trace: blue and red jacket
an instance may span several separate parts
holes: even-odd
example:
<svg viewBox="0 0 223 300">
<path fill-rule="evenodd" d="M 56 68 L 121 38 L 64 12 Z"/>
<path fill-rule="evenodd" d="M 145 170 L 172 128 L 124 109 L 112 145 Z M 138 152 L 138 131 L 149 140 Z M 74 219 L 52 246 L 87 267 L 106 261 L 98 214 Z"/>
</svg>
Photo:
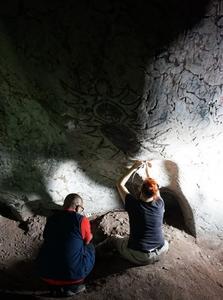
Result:
<svg viewBox="0 0 223 300">
<path fill-rule="evenodd" d="M 62 210 L 64 211 L 59 211 L 50 217 L 48 219 L 43 233 L 44 241 L 37 259 L 40 276 L 49 284 L 57 285 L 70 284 L 80 282 L 91 272 L 95 262 L 95 251 L 93 245 L 89 243 L 92 238 L 89 219 L 71 210 Z"/>
</svg>

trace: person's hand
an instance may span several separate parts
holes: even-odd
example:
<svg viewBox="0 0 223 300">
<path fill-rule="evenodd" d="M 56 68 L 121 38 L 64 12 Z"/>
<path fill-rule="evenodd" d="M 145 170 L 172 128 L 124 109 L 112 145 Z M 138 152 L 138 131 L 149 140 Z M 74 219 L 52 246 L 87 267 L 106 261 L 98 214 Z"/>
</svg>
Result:
<svg viewBox="0 0 223 300">
<path fill-rule="evenodd" d="M 143 161 L 139 160 L 135 160 L 132 166 L 132 168 L 136 168 L 140 167 L 143 163 Z"/>
<path fill-rule="evenodd" d="M 151 168 L 152 166 L 151 162 L 149 161 L 145 161 L 146 166 L 147 168 Z"/>
</svg>

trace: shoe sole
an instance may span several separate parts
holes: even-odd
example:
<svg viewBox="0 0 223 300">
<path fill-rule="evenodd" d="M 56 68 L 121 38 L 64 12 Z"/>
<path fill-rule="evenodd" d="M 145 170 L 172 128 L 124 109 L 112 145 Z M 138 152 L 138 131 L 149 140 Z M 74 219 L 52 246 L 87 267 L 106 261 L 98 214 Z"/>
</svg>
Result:
<svg viewBox="0 0 223 300">
<path fill-rule="evenodd" d="M 76 292 L 68 291 L 70 292 L 64 293 L 64 295 L 62 296 L 66 297 L 70 297 L 78 294 L 82 292 L 86 291 L 86 287 L 85 287 L 80 290 Z"/>
</svg>

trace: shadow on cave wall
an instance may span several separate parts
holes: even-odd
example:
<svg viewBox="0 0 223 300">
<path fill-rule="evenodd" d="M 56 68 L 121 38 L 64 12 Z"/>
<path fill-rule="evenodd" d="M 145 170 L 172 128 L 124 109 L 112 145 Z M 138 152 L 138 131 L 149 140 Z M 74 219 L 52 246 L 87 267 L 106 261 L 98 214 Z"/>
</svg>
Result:
<svg viewBox="0 0 223 300">
<path fill-rule="evenodd" d="M 178 198 L 175 193 L 167 188 L 161 188 L 160 191 L 161 197 L 163 198 L 165 205 L 164 222 L 169 225 L 177 228 L 186 232 L 190 233 L 190 231 L 186 225 L 184 215 L 180 206 Z"/>
<path fill-rule="evenodd" d="M 4 141 L 7 149 L 13 149 L 12 154 L 17 162 L 12 166 L 10 175 L 3 180 L 3 188 L 26 193 L 38 192 L 49 204 L 52 200 L 44 187 L 43 173 L 37 169 L 35 161 L 38 157 L 61 159 L 71 158 L 77 161 L 90 177 L 99 182 L 105 184 L 98 175 L 101 166 L 96 164 L 90 169 L 86 164 L 86 158 L 91 159 L 93 153 L 99 148 L 99 154 L 107 158 L 110 150 L 111 161 L 119 151 L 128 157 L 139 152 L 144 115 L 140 108 L 144 83 L 144 67 L 182 33 L 196 24 L 204 14 L 206 6 L 210 1 L 206 0 L 192 1 L 161 0 L 155 1 L 138 0 L 124 1 L 99 0 L 71 1 L 34 1 L 18 0 L 0 4 L 1 28 L 9 41 L 11 49 L 4 52 L 5 58 L 12 52 L 18 68 L 15 72 L 4 71 L 1 63 L 0 72 L 11 93 L 8 97 L 3 91 L 2 98 L 10 99 L 0 102 L 0 113 L 8 128 L 2 130 L 8 138 Z M 70 125 L 73 129 L 67 138 L 67 129 Z M 18 163 L 20 159 L 25 160 L 25 164 Z M 16 121 L 16 130 L 11 126 Z M 19 107 L 15 112 L 13 104 Z M 94 148 L 88 151 L 95 142 Z M 6 103 L 11 100 L 11 106 Z M 72 146 L 68 145 L 72 139 Z M 113 168 L 111 162 L 108 167 Z M 34 183 L 29 185 L 28 181 Z"/>
<path fill-rule="evenodd" d="M 191 204 L 184 194 L 179 183 L 179 168 L 175 162 L 169 160 L 165 160 L 164 163 L 165 171 L 165 175 L 169 178 L 169 182 L 167 186 L 162 187 L 160 190 L 161 195 L 165 201 L 166 211 L 164 217 L 166 223 L 173 226 L 183 230 L 191 234 L 196 237 L 196 227 L 194 215 Z"/>
</svg>

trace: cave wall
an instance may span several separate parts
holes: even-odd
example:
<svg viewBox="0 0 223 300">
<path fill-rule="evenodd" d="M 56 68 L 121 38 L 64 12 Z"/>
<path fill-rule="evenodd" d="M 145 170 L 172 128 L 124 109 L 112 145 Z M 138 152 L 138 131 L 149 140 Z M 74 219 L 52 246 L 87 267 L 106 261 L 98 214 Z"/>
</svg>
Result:
<svg viewBox="0 0 223 300">
<path fill-rule="evenodd" d="M 223 1 L 183 1 L 179 3 L 173 0 L 152 2 L 144 1 L 71 1 L 17 1 L 0 3 L 0 134 L 1 138 L 0 177 L 1 191 L 0 200 L 9 205 L 17 218 L 25 218 L 42 207 L 53 207 L 55 203 L 60 205 L 67 193 L 76 192 L 85 198 L 86 214 L 100 213 L 123 206 L 114 187 L 116 180 L 125 169 L 131 159 L 139 158 L 152 160 L 151 176 L 157 179 L 161 187 L 168 187 L 177 194 L 188 226 L 194 234 L 213 233 L 222 239 L 223 219 L 223 204 L 221 192 L 221 174 L 223 170 L 223 161 L 222 157 L 223 85 L 222 55 L 223 51 Z"/>
</svg>

